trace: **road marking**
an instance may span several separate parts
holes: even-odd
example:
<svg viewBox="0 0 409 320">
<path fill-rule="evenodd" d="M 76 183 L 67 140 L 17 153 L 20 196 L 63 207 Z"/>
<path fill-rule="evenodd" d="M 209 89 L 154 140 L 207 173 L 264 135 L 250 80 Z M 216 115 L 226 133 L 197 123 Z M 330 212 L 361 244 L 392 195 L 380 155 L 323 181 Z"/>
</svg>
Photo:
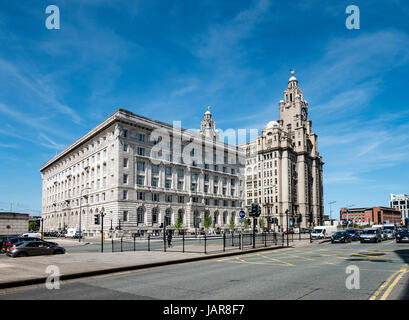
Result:
<svg viewBox="0 0 409 320">
<path fill-rule="evenodd" d="M 382 290 L 386 289 L 385 288 L 400 271 L 401 270 L 397 270 L 381 285 L 375 293 L 371 296 L 369 300 L 375 300 L 376 298 Z"/>
<path fill-rule="evenodd" d="M 282 261 L 278 259 L 268 257 L 261 254 L 257 254 L 260 256 L 270 260 L 284 264 L 288 266 L 296 266 L 292 264 L 287 262 Z"/>
<path fill-rule="evenodd" d="M 398 275 L 392 283 L 388 288 L 380 299 L 381 300 L 386 300 L 388 296 L 389 296 L 393 289 L 402 277 L 407 271 L 407 267 L 401 269 L 399 274 Z"/>
</svg>

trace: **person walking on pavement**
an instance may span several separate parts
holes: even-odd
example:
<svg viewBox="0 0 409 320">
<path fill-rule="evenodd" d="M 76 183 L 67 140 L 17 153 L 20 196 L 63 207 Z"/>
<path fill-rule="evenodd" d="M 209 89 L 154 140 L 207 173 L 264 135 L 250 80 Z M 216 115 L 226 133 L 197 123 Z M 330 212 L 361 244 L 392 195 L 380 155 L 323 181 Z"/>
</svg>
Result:
<svg viewBox="0 0 409 320">
<path fill-rule="evenodd" d="M 172 234 L 169 230 L 167 238 L 168 243 L 168 247 L 169 249 L 172 245 L 171 243 L 172 241 Z"/>
</svg>

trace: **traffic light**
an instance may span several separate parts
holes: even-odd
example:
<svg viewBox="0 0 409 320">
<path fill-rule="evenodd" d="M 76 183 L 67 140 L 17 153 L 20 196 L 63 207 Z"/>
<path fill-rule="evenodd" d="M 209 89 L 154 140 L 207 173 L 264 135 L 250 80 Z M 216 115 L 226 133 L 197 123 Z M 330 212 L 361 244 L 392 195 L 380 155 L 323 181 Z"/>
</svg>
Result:
<svg viewBox="0 0 409 320">
<path fill-rule="evenodd" d="M 261 206 L 257 204 L 257 216 L 256 214 L 257 217 L 261 215 Z"/>
<path fill-rule="evenodd" d="M 257 210 L 257 205 L 256 203 L 252 203 L 251 206 L 249 213 L 249 216 L 252 217 L 256 216 Z"/>
<path fill-rule="evenodd" d="M 301 223 L 302 221 L 302 216 L 303 215 L 299 214 L 297 216 L 297 223 Z"/>
<path fill-rule="evenodd" d="M 251 219 L 248 219 L 247 218 L 249 227 L 251 227 Z"/>
<path fill-rule="evenodd" d="M 308 222 L 312 223 L 313 221 L 313 213 L 310 212 L 308 218 Z"/>
<path fill-rule="evenodd" d="M 99 225 L 100 223 L 100 215 L 99 214 L 95 214 L 94 217 L 94 223 L 95 225 Z"/>
</svg>

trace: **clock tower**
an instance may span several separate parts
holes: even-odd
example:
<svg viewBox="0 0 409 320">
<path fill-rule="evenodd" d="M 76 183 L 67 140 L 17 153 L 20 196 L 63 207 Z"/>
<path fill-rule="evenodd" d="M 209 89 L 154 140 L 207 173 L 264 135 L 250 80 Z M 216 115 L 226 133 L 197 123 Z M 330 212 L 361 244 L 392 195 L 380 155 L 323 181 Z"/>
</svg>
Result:
<svg viewBox="0 0 409 320">
<path fill-rule="evenodd" d="M 288 86 L 284 92 L 284 100 L 281 100 L 279 104 L 280 118 L 279 122 L 281 126 L 284 130 L 287 129 L 287 131 L 293 131 L 300 127 L 304 127 L 308 120 L 308 103 L 303 99 L 303 95 L 302 91 L 298 86 L 298 81 L 294 75 L 294 70 L 291 70 L 291 76 L 288 81 Z"/>
</svg>

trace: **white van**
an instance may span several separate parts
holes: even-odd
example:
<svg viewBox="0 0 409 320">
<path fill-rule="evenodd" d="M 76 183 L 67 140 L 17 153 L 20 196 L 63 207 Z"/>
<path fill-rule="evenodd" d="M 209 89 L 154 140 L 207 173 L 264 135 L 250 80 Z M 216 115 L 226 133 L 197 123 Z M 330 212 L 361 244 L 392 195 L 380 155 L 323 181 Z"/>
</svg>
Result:
<svg viewBox="0 0 409 320">
<path fill-rule="evenodd" d="M 23 237 L 32 237 L 41 239 L 42 237 L 40 232 L 35 232 L 37 233 L 26 233 L 21 236 Z"/>
<path fill-rule="evenodd" d="M 313 240 L 318 239 L 322 239 L 329 238 L 337 231 L 337 227 L 335 226 L 315 226 L 311 233 L 311 239 Z"/>
<path fill-rule="evenodd" d="M 79 236 L 79 230 L 78 230 L 75 228 L 68 228 L 65 237 L 70 237 L 75 238 L 73 237 Z"/>
</svg>

